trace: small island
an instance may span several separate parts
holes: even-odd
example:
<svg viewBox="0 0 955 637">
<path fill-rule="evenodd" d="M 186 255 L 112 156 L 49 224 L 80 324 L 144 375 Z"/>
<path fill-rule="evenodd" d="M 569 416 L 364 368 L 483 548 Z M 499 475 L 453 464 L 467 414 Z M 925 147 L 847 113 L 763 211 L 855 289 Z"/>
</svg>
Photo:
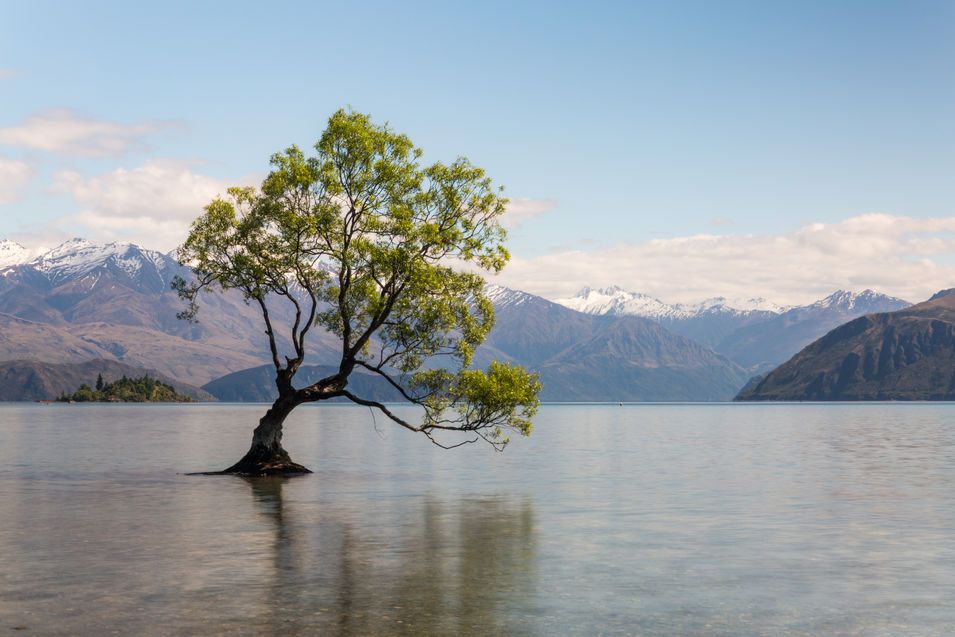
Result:
<svg viewBox="0 0 955 637">
<path fill-rule="evenodd" d="M 107 383 L 103 381 L 102 375 L 98 375 L 94 389 L 83 383 L 74 393 L 69 395 L 65 393 L 57 399 L 57 402 L 193 402 L 193 398 L 178 392 L 171 386 L 146 375 L 139 378 L 129 378 L 124 375 L 121 379 L 111 383 Z"/>
</svg>

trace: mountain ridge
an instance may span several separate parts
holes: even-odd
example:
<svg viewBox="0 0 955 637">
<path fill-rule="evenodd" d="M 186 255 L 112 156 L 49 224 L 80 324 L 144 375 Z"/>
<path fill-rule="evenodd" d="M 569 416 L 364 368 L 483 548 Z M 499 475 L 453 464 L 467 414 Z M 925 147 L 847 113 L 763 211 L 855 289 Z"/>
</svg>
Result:
<svg viewBox="0 0 955 637">
<path fill-rule="evenodd" d="M 742 401 L 791 400 L 955 400 L 955 296 L 944 290 L 927 301 L 896 311 L 867 314 L 839 326 L 813 342 L 758 382 L 744 388 L 735 399 Z"/>
<path fill-rule="evenodd" d="M 755 374 L 767 372 L 788 360 L 810 343 L 842 324 L 865 314 L 899 310 L 910 306 L 910 302 L 866 289 L 860 293 L 837 291 L 811 304 L 796 307 L 764 321 L 741 327 L 717 343 L 714 349 L 730 358 Z"/>
<path fill-rule="evenodd" d="M 608 287 L 600 288 L 584 287 L 573 297 L 553 299 L 555 302 L 575 310 L 590 314 L 632 315 L 648 318 L 688 318 L 710 311 L 746 313 L 754 311 L 780 313 L 789 308 L 769 301 L 761 297 L 746 299 L 731 299 L 722 296 L 710 297 L 696 303 L 669 304 L 646 294 L 628 291 L 616 284 Z"/>
<path fill-rule="evenodd" d="M 191 273 L 168 254 L 121 242 L 99 244 L 75 237 L 37 256 L 5 244 L 23 262 L 0 267 L 0 360 L 27 358 L 54 363 L 76 363 L 96 357 L 159 371 L 198 386 L 235 372 L 258 367 L 270 358 L 258 313 L 235 292 L 204 295 L 198 324 L 185 323 L 176 317 L 183 304 L 168 286 L 175 275 L 187 276 Z M 732 337 L 798 310 L 823 315 L 832 306 L 845 306 L 847 312 L 862 311 L 873 295 L 838 292 L 809 306 L 787 310 L 762 299 L 732 301 L 718 297 L 693 305 L 672 306 L 667 316 L 643 317 L 617 312 L 582 312 L 528 293 L 489 283 L 486 292 L 496 307 L 496 327 L 475 354 L 475 366 L 485 366 L 493 359 L 530 366 L 549 379 L 544 399 L 667 400 L 715 400 L 731 398 L 753 372 L 767 369 L 771 362 L 745 363 L 747 347 L 796 347 L 773 355 L 781 362 L 800 349 L 793 344 L 817 335 L 818 325 L 781 324 L 766 334 L 756 333 L 756 346 L 744 339 L 734 351 Z M 322 330 L 313 330 L 308 365 L 320 364 L 337 356 L 337 339 Z M 274 316 L 281 322 L 288 310 L 276 306 Z M 604 288 L 601 294 L 620 295 L 622 288 Z M 780 336 L 791 333 L 799 337 L 795 341 Z"/>
<path fill-rule="evenodd" d="M 860 292 L 837 290 L 824 298 L 803 306 L 783 306 L 759 297 L 747 299 L 728 299 L 724 297 L 713 297 L 694 304 L 667 304 L 646 294 L 629 292 L 618 286 L 603 288 L 583 288 L 576 296 L 555 301 L 566 306 L 586 313 L 604 315 L 634 315 L 653 320 L 671 331 L 690 338 L 724 355 L 754 374 L 762 373 L 785 361 L 803 347 L 840 323 L 870 311 L 897 309 L 907 306 L 908 302 L 867 289 Z"/>
</svg>

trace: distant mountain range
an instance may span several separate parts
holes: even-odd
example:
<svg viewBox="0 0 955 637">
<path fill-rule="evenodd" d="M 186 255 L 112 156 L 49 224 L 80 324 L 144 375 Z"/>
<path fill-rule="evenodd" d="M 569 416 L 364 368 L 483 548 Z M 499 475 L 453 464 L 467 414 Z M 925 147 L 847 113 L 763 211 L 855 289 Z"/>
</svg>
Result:
<svg viewBox="0 0 955 637">
<path fill-rule="evenodd" d="M 867 313 L 897 310 L 909 306 L 909 302 L 867 290 L 860 293 L 838 291 L 823 299 L 806 306 L 789 307 L 778 305 L 761 298 L 743 299 L 710 298 L 698 304 L 669 305 L 644 294 L 629 292 L 615 286 L 601 289 L 585 288 L 574 297 L 556 300 L 562 305 L 589 314 L 616 316 L 639 316 L 655 321 L 671 331 L 681 334 L 711 348 L 754 374 L 762 373 L 787 360 L 806 345 L 842 323 Z"/>
<path fill-rule="evenodd" d="M 204 295 L 199 324 L 190 324 L 175 317 L 184 306 L 169 286 L 175 275 L 191 276 L 171 255 L 121 243 L 97 245 L 81 239 L 74 239 L 28 261 L 0 266 L 0 361 L 24 359 L 55 363 L 74 363 L 99 358 L 155 370 L 197 386 L 222 375 L 261 364 L 269 356 L 258 310 L 248 306 L 238 293 Z M 318 355 L 330 353 L 330 336 L 317 334 L 312 349 Z M 28 254 L 5 243 L 4 255 Z"/>
<path fill-rule="evenodd" d="M 669 305 L 619 288 L 583 291 L 576 297 L 556 303 L 521 291 L 490 285 L 487 289 L 498 313 L 495 328 L 474 358 L 478 367 L 496 359 L 523 364 L 540 373 L 544 382 L 543 399 L 553 401 L 729 400 L 750 376 L 782 362 L 834 326 L 868 312 L 902 308 L 908 303 L 868 291 L 858 294 L 840 292 L 807 307 L 786 308 L 761 299 L 735 301 L 717 297 L 695 305 Z M 271 395 L 260 368 L 270 359 L 259 313 L 235 293 L 204 295 L 199 325 L 176 319 L 183 305 L 169 286 L 174 275 L 191 276 L 171 255 L 124 243 L 96 244 L 75 238 L 37 256 L 10 241 L 0 241 L 0 372 L 24 361 L 72 365 L 98 359 L 150 370 L 193 386 L 204 386 L 223 400 L 262 400 Z M 317 329 L 311 333 L 308 366 L 337 360 L 337 338 Z M 288 318 L 288 310 L 277 306 L 272 310 L 277 322 Z M 21 386 L 21 396 L 34 396 Z"/>
<path fill-rule="evenodd" d="M 642 317 L 584 314 L 531 294 L 490 285 L 489 296 L 495 304 L 496 325 L 478 353 L 481 361 L 493 358 L 521 363 L 540 373 L 544 387 L 541 399 L 549 401 L 637 401 L 724 400 L 730 388 L 741 386 L 747 377 L 746 372 L 719 354 L 681 335 L 672 333 L 654 322 Z"/>
<path fill-rule="evenodd" d="M 780 314 L 741 327 L 721 340 L 714 349 L 723 354 L 754 373 L 764 373 L 789 359 L 807 345 L 841 324 L 867 314 L 899 310 L 910 306 L 910 302 L 866 290 L 861 293 L 839 291 L 810 305 L 792 308 Z"/>
<path fill-rule="evenodd" d="M 627 291 L 617 285 L 604 288 L 584 288 L 573 297 L 554 300 L 558 303 L 586 314 L 631 315 L 659 320 L 668 319 L 685 319 L 713 311 L 740 314 L 754 312 L 779 313 L 789 309 L 761 298 L 739 299 L 729 299 L 725 297 L 713 297 L 694 304 L 668 304 L 645 294 Z"/>
<path fill-rule="evenodd" d="M 930 300 L 899 311 L 869 314 L 841 325 L 814 342 L 760 380 L 749 385 L 738 395 L 737 400 L 955 400 L 955 290 L 947 290 L 933 296 Z"/>
</svg>

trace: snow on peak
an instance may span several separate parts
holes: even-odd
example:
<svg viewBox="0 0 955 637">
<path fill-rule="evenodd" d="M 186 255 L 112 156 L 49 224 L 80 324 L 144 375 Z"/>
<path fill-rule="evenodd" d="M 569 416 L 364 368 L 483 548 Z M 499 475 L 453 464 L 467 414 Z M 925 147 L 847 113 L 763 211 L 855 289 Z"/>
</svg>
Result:
<svg viewBox="0 0 955 637">
<path fill-rule="evenodd" d="M 610 286 L 596 289 L 587 287 L 582 289 L 575 297 L 555 299 L 556 303 L 577 311 L 589 314 L 634 315 L 646 317 L 658 318 L 682 315 L 678 309 L 645 294 L 629 292 L 618 286 Z"/>
<path fill-rule="evenodd" d="M 114 265 L 131 277 L 136 275 L 147 263 L 157 270 L 163 269 L 166 257 L 160 252 L 144 249 L 134 244 L 117 242 L 102 244 L 96 244 L 81 238 L 73 238 L 31 260 L 29 264 L 39 271 L 44 272 L 54 282 L 83 275 L 99 267 L 109 264 Z"/>
<path fill-rule="evenodd" d="M 761 297 L 749 298 L 729 298 L 720 296 L 706 299 L 696 304 L 679 306 L 695 313 L 718 311 L 732 311 L 745 313 L 752 312 L 767 312 L 778 314 L 786 311 L 790 307 L 780 305 Z"/>
<path fill-rule="evenodd" d="M 868 288 L 859 293 L 843 290 L 838 290 L 825 298 L 813 303 L 810 307 L 819 308 L 834 308 L 846 311 L 880 311 L 884 308 L 893 308 L 900 309 L 909 305 L 907 301 L 879 293 Z"/>
<path fill-rule="evenodd" d="M 527 293 L 502 286 L 497 284 L 487 283 L 484 288 L 484 293 L 495 307 L 500 307 L 514 305 L 519 305 L 534 297 Z"/>
<path fill-rule="evenodd" d="M 705 315 L 728 314 L 743 316 L 758 313 L 780 314 L 798 308 L 778 304 L 761 297 L 747 298 L 729 298 L 722 296 L 711 297 L 696 303 L 684 303 L 668 304 L 645 294 L 630 292 L 616 285 L 600 288 L 585 287 L 573 297 L 556 299 L 555 302 L 578 311 L 591 314 L 634 315 L 657 320 L 681 320 Z M 900 310 L 911 303 L 867 289 L 861 292 L 839 290 L 816 302 L 799 308 L 827 309 L 831 308 L 850 313 Z"/>
<path fill-rule="evenodd" d="M 31 258 L 31 252 L 26 248 L 18 243 L 8 240 L 0 240 L 0 268 L 26 263 Z"/>
<path fill-rule="evenodd" d="M 634 315 L 652 319 L 684 319 L 704 314 L 724 313 L 747 314 L 754 312 L 767 312 L 778 314 L 789 309 L 761 298 L 733 299 L 720 296 L 709 298 L 697 303 L 668 304 L 646 294 L 630 292 L 618 286 L 614 285 L 602 288 L 585 287 L 573 297 L 556 299 L 555 302 L 578 311 L 591 314 Z"/>
<path fill-rule="evenodd" d="M 826 307 L 831 307 L 844 306 L 848 308 L 854 303 L 856 295 L 850 291 L 842 290 L 837 290 L 828 296 L 813 303 L 812 306 L 821 308 Z"/>
</svg>

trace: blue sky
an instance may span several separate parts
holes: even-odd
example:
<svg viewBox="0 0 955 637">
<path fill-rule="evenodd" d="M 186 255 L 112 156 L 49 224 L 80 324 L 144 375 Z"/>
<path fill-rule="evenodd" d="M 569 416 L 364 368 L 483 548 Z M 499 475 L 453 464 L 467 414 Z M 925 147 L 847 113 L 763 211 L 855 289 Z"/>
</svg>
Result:
<svg viewBox="0 0 955 637">
<path fill-rule="evenodd" d="M 266 171 L 268 155 L 292 142 L 309 147 L 334 109 L 347 104 L 409 134 L 431 159 L 448 159 L 463 153 L 482 166 L 518 201 L 512 224 L 513 267 L 503 280 L 552 297 L 567 294 L 580 284 L 617 284 L 677 301 L 718 294 L 773 296 L 783 302 L 805 300 L 832 288 L 869 286 L 912 296 L 952 279 L 955 183 L 955 2 L 367 3 L 29 3 L 0 0 L 0 36 L 0 234 L 34 247 L 79 233 L 94 239 L 127 239 L 169 250 L 207 194 L 226 184 L 253 181 Z M 817 258 L 826 267 L 807 273 L 787 265 Z"/>
</svg>

